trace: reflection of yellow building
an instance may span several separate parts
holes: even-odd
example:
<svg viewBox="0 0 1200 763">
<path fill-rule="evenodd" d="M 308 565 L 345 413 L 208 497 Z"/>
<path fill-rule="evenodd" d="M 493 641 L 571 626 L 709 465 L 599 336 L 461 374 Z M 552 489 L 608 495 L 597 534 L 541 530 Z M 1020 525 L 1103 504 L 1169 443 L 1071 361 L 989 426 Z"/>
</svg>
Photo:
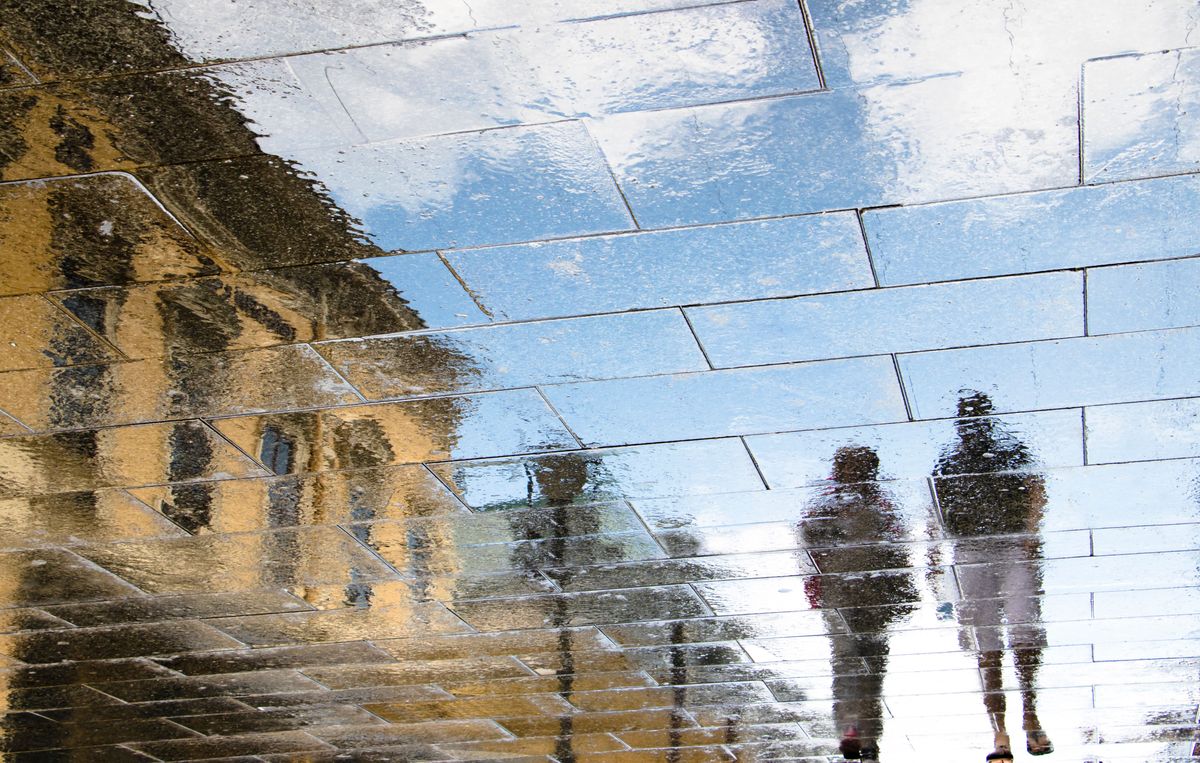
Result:
<svg viewBox="0 0 1200 763">
<path fill-rule="evenodd" d="M 3 316 L 23 321 L 18 337 L 33 347 L 89 347 L 94 354 L 63 358 L 92 364 L 21 371 L 7 377 L 0 406 L 35 430 L 77 430 L 0 441 L 6 474 L 0 485 L 0 537 L 132 541 L 84 548 L 79 552 L 152 594 L 290 590 L 319 608 L 351 606 L 371 609 L 374 631 L 402 637 L 431 620 L 424 599 L 448 600 L 461 570 L 450 521 L 382 522 L 345 531 L 332 526 L 459 509 L 408 469 L 370 470 L 294 480 L 211 481 L 265 474 L 206 424 L 190 421 L 98 429 L 94 427 L 245 412 L 343 405 L 362 400 L 311 348 L 297 343 L 326 337 L 330 325 L 348 337 L 424 326 L 394 286 L 367 265 L 344 261 L 381 254 L 313 179 L 300 177 L 288 163 L 260 155 L 255 135 L 230 94 L 203 72 L 102 79 L 0 91 L 7 129 L 0 133 L 0 178 L 9 180 L 158 166 L 134 178 L 117 172 L 0 187 L 0 295 L 140 284 L 53 295 L 63 310 L 37 297 L 3 304 Z M 297 467 L 310 471 L 417 461 L 453 444 L 456 410 L 415 406 L 364 417 L 348 412 L 339 426 L 310 415 L 311 425 L 287 433 Z M 0 15 L 16 54 L 50 55 L 52 73 L 90 72 L 99 63 L 61 45 L 63 39 L 93 39 L 98 28 L 140 67 L 185 65 L 157 21 L 139 16 L 133 4 L 86 4 L 81 8 L 44 8 L 35 14 L 45 22 L 25 29 L 7 8 Z M 13 603 L 30 573 L 10 556 L 0 554 L 0 596 Z M 0 703 L 15 711 L 8 692 L 25 681 L 21 670 L 0 674 Z M 431 353 L 424 361 L 452 376 L 467 365 L 463 359 Z M 85 492 L 44 500 L 25 495 L 164 484 L 131 491 Z M 53 359 L 10 357 L 21 368 L 53 365 Z M 461 623 L 441 609 L 442 630 L 461 629 Z M 140 360 L 94 365 L 121 356 L 100 339 Z M 31 658 L 19 641 L 8 642 L 14 659 Z M 387 566 L 367 548 L 387 549 Z M 48 743 L 85 746 L 86 740 L 63 739 Z M 18 744 L 24 731 L 17 727 L 6 740 Z M 78 709 L 73 721 L 88 722 L 87 708 Z M 172 215 L 207 243 L 198 244 Z"/>
</svg>

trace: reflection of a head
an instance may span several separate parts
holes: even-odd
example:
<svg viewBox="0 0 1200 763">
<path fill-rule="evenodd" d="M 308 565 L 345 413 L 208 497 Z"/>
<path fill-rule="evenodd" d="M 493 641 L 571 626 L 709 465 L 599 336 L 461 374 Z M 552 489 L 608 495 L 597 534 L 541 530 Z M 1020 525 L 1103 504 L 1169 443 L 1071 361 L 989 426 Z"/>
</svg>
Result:
<svg viewBox="0 0 1200 763">
<path fill-rule="evenodd" d="M 865 446 L 843 446 L 836 450 L 833 457 L 832 479 L 836 482 L 846 484 L 875 481 L 879 479 L 879 472 L 880 460 L 878 455 L 872 448 Z"/>
</svg>

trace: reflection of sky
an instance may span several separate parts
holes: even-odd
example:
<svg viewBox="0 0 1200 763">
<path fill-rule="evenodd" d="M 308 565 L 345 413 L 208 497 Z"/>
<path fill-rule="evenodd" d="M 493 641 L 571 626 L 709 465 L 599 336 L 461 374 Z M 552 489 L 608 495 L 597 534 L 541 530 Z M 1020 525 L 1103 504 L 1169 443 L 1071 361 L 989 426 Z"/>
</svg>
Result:
<svg viewBox="0 0 1200 763">
<path fill-rule="evenodd" d="M 1085 179 L 1097 182 L 1193 171 L 1200 167 L 1200 121 L 1195 116 L 1200 108 L 1200 51 L 1193 49 L 1088 62 L 1084 67 L 1083 112 L 1085 123 Z"/>
</svg>

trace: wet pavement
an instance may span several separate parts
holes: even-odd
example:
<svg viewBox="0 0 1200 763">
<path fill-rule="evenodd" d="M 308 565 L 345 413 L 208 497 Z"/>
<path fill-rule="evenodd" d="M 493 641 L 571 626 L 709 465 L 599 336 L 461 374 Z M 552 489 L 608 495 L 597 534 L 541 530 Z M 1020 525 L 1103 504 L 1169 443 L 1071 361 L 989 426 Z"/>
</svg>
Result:
<svg viewBox="0 0 1200 763">
<path fill-rule="evenodd" d="M 15 0 L 0 5 L 0 759 L 15 761 L 533 761 L 565 763 L 995 759 L 1109 762 L 1200 760 L 1200 48 L 1200 7 L 1189 0 L 977 0 L 418 0 L 297 3 L 286 0 Z"/>
</svg>

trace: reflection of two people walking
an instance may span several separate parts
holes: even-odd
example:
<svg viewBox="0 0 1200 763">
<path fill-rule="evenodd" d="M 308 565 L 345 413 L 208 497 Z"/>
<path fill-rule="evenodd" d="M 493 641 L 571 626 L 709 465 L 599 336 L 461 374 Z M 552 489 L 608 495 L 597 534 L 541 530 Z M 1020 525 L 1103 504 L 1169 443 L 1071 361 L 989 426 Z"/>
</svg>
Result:
<svg viewBox="0 0 1200 763">
<path fill-rule="evenodd" d="M 961 645 L 976 654 L 984 688 L 984 702 L 995 736 L 995 748 L 988 760 L 1010 760 L 1012 756 L 1006 731 L 1002 671 L 1005 642 L 1014 655 L 1023 705 L 1023 723 L 1029 752 L 1036 755 L 1053 751 L 1037 717 L 1034 683 L 1046 637 L 1040 623 L 1041 545 L 1037 532 L 1045 501 L 1042 477 L 1024 472 L 1034 462 L 1028 448 L 993 418 L 990 398 L 980 393 L 964 392 L 959 400 L 955 440 L 944 448 L 934 471 L 937 481 L 943 523 L 954 540 L 954 560 L 963 596 L 958 607 Z M 883 684 L 887 668 L 890 629 L 909 612 L 904 604 L 918 601 L 916 578 L 901 542 L 907 535 L 904 523 L 880 481 L 880 459 L 873 449 L 863 446 L 846 446 L 834 452 L 830 488 L 808 509 L 799 530 L 806 547 L 834 549 L 835 574 L 810 578 L 805 587 L 810 603 L 826 620 L 832 644 L 833 716 L 841 737 L 841 754 L 850 759 L 878 760 L 883 711 Z"/>
</svg>

